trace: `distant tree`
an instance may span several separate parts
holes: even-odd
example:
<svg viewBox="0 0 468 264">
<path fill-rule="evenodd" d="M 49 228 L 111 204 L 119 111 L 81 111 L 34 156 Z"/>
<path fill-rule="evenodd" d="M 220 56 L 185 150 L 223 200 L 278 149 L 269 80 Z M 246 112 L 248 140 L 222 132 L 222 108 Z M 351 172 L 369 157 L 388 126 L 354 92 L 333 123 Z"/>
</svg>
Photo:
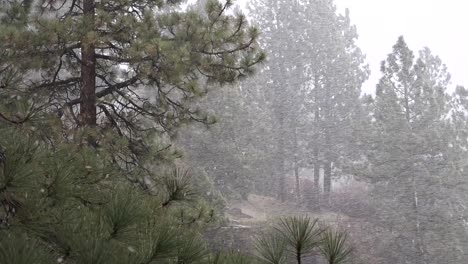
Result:
<svg viewBox="0 0 468 264">
<path fill-rule="evenodd" d="M 177 139 L 177 143 L 186 153 L 184 158 L 193 166 L 204 170 L 213 181 L 215 185 L 227 198 L 247 198 L 248 194 L 255 192 L 264 194 L 271 190 L 271 175 L 274 171 L 271 166 L 272 160 L 272 150 L 274 146 L 274 140 L 271 136 L 273 128 L 271 120 L 270 112 L 260 92 L 262 87 L 247 80 L 236 86 L 213 91 L 210 96 L 201 100 L 199 106 L 204 109 L 209 109 L 217 116 L 217 122 L 210 127 L 195 125 L 189 130 L 183 131 Z"/>
<path fill-rule="evenodd" d="M 264 78 L 272 108 L 276 128 L 275 137 L 277 142 L 276 167 L 280 195 L 285 192 L 284 176 L 290 171 L 294 173 L 299 184 L 299 167 L 314 166 L 314 177 L 318 188 L 321 168 L 325 173 L 325 192 L 330 192 L 332 171 L 339 168 L 338 164 L 351 157 L 346 152 L 346 144 L 350 141 L 348 137 L 351 133 L 353 114 L 359 107 L 360 86 L 369 73 L 364 63 L 364 57 L 355 43 L 357 36 L 355 27 L 351 25 L 349 14 L 338 15 L 332 1 L 268 1 L 256 0 L 251 3 L 253 21 L 265 30 L 259 42 L 271 54 L 264 70 L 256 78 Z"/>
<path fill-rule="evenodd" d="M 248 194 L 255 190 L 262 191 L 271 189 L 264 183 L 269 182 L 272 169 L 271 165 L 270 150 L 274 143 L 270 135 L 272 130 L 269 113 L 269 106 L 264 98 L 265 87 L 251 78 L 247 78 L 238 83 L 227 85 L 221 88 L 214 84 L 210 84 L 206 86 L 210 96 L 206 96 L 193 105 L 216 116 L 216 123 L 208 127 L 199 123 L 195 123 L 188 129 L 182 131 L 176 140 L 177 146 L 184 150 L 185 154 L 184 158 L 191 166 L 205 172 L 217 188 L 225 197 L 234 198 L 246 198 Z M 206 15 L 205 7 L 207 1 L 197 1 L 195 5 L 190 7 Z"/>
<path fill-rule="evenodd" d="M 451 220 L 444 218 L 451 209 L 443 204 L 450 204 L 452 189 L 445 184 L 453 181 L 452 175 L 456 172 L 452 166 L 448 135 L 453 124 L 446 121 L 450 111 L 450 99 L 446 91 L 450 77 L 444 64 L 426 48 L 421 51 L 417 60 L 402 36 L 393 47 L 393 51 L 382 64 L 382 77 L 377 87 L 373 113 L 373 131 L 370 135 L 371 139 L 370 151 L 367 156 L 371 164 L 370 179 L 373 184 L 373 193 L 380 217 L 386 227 L 396 231 L 395 245 L 399 255 L 394 261 L 405 261 L 413 263 L 439 263 L 451 258 L 458 259 L 454 256 L 445 256 L 444 260 L 432 250 L 444 244 L 445 250 L 461 245 L 446 236 L 449 232 L 453 237 L 459 230 L 459 224 L 447 225 Z"/>
<path fill-rule="evenodd" d="M 318 182 L 319 169 L 323 164 L 324 176 L 324 191 L 326 195 L 331 191 L 332 175 L 335 170 L 335 176 L 340 176 L 344 164 L 355 161 L 359 148 L 354 145 L 357 115 L 360 111 L 360 97 L 362 84 L 367 78 L 369 73 L 364 60 L 364 56 L 355 42 L 358 38 L 356 28 L 351 23 L 348 10 L 344 15 L 337 15 L 333 3 L 329 2 L 326 8 L 327 12 L 327 22 L 323 22 L 324 19 L 317 19 L 318 23 L 312 25 L 309 34 L 311 39 L 316 39 L 311 49 L 313 55 L 309 61 L 308 81 L 309 87 L 305 87 L 308 97 L 307 112 L 313 116 L 312 131 L 309 135 L 310 141 L 308 153 L 314 166 L 314 179 Z"/>
</svg>

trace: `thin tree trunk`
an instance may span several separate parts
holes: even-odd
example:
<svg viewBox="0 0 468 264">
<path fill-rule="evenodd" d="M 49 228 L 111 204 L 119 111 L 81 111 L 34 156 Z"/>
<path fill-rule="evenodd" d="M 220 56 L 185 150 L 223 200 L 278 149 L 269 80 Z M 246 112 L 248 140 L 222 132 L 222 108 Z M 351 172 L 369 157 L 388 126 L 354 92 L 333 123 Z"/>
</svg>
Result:
<svg viewBox="0 0 468 264">
<path fill-rule="evenodd" d="M 81 47 L 82 60 L 81 67 L 81 73 L 82 85 L 80 97 L 81 101 L 80 108 L 80 118 L 81 125 L 91 127 L 96 125 L 96 68 L 95 45 L 95 40 L 91 37 L 94 30 L 95 10 L 94 0 L 83 0 L 84 23 L 87 28 L 87 33 L 82 40 Z"/>
<path fill-rule="evenodd" d="M 326 158 L 326 160 L 324 164 L 324 189 L 325 201 L 326 203 L 329 202 L 330 193 L 331 191 L 331 187 L 332 183 L 331 182 L 331 178 L 332 164 L 329 158 Z"/>
<path fill-rule="evenodd" d="M 332 166 L 330 148 L 330 138 L 327 132 L 326 139 L 326 150 L 325 154 L 324 171 L 324 192 L 327 196 L 330 193 L 331 189 L 331 178 Z"/>
<path fill-rule="evenodd" d="M 331 163 L 330 161 L 326 161 L 324 165 L 324 192 L 328 194 L 331 190 Z"/>
<path fill-rule="evenodd" d="M 319 210 L 320 208 L 320 169 L 319 154 L 319 150 L 317 146 L 315 146 L 314 149 L 314 155 L 313 153 L 314 159 L 314 184 L 313 197 L 314 201 L 310 201 L 315 203 L 312 208 Z"/>
<path fill-rule="evenodd" d="M 300 180 L 299 170 L 298 147 L 297 132 L 297 128 L 295 128 L 293 133 L 294 147 L 295 152 L 294 155 L 294 174 L 296 183 L 296 187 L 295 190 L 297 203 L 299 206 L 301 199 Z"/>
<path fill-rule="evenodd" d="M 332 146 L 331 144 L 330 133 L 327 126 L 325 133 L 325 143 L 324 164 L 324 179 L 323 177 L 324 185 L 324 199 L 328 206 L 330 202 L 330 197 L 332 186 L 332 155 L 331 150 Z"/>
<path fill-rule="evenodd" d="M 279 177 L 278 179 L 279 181 L 279 198 L 283 203 L 286 199 L 286 184 L 285 161 L 285 146 L 284 133 L 281 133 L 278 136 L 278 150 L 277 154 L 278 170 L 277 172 Z M 279 118 L 279 122 L 280 132 L 284 132 L 284 114 L 280 109 Z"/>
<path fill-rule="evenodd" d="M 324 114 L 325 120 L 323 128 L 324 128 L 325 145 L 324 162 L 324 192 L 327 202 L 329 202 L 329 197 L 332 186 L 331 177 L 332 166 L 331 153 L 332 144 L 331 143 L 331 132 L 330 134 L 332 115 L 331 106 L 330 99 L 331 101 L 330 92 L 330 88 L 325 89 L 326 94 L 325 95 L 326 103 L 325 101 Z"/>
<path fill-rule="evenodd" d="M 294 167 L 294 172 L 296 183 L 296 195 L 297 203 L 299 204 L 301 200 L 300 182 L 299 168 L 297 160 L 296 161 Z"/>
<path fill-rule="evenodd" d="M 417 261 L 418 263 L 427 264 L 426 258 L 426 254 L 425 250 L 424 243 L 422 236 L 421 227 L 421 223 L 419 215 L 419 200 L 416 179 L 417 178 L 413 175 L 412 177 L 413 207 L 415 214 L 415 224 L 416 230 L 415 228 L 416 236 L 416 247 L 417 253 L 419 256 Z"/>
<path fill-rule="evenodd" d="M 319 81 L 318 76 L 314 76 L 314 102 L 315 106 L 314 113 L 314 120 L 316 129 L 315 136 L 315 140 L 316 140 L 313 151 L 314 173 L 314 199 L 314 203 L 313 208 L 320 211 L 320 191 L 321 193 L 320 186 L 320 161 L 319 156 L 320 152 L 319 148 L 320 134 L 320 118 L 319 95 L 319 89 L 320 85 Z"/>
</svg>

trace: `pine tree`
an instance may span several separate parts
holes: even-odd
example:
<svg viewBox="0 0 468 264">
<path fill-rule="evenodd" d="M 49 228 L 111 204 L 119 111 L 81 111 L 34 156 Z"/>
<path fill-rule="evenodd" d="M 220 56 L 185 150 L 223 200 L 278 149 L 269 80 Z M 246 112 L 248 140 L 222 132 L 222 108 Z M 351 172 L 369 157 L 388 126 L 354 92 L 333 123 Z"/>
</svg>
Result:
<svg viewBox="0 0 468 264">
<path fill-rule="evenodd" d="M 140 188 L 128 182 L 122 172 L 112 161 L 111 155 L 104 153 L 97 153 L 92 147 L 75 145 L 63 142 L 52 147 L 30 133 L 18 128 L 2 128 L 0 132 L 0 143 L 4 148 L 4 159 L 0 181 L 0 258 L 2 263 L 104 263 L 155 263 L 168 262 L 191 263 L 208 258 L 208 252 L 204 243 L 200 236 L 201 226 L 213 216 L 197 201 L 192 184 L 186 174 L 178 171 L 160 172 L 161 182 L 151 190 L 155 193 L 150 196 Z M 188 208 L 184 203 L 191 203 L 192 210 Z"/>
<path fill-rule="evenodd" d="M 190 130 L 184 130 L 177 139 L 177 144 L 186 151 L 185 157 L 190 166 L 206 173 L 212 180 L 217 189 L 227 198 L 247 198 L 248 194 L 254 191 L 263 191 L 267 189 L 264 183 L 270 180 L 271 171 L 269 149 L 274 144 L 270 136 L 273 129 L 269 121 L 269 106 L 265 105 L 263 85 L 256 83 L 254 79 L 248 78 L 238 83 L 217 89 L 214 85 L 206 88 L 210 90 L 210 95 L 199 101 L 195 106 L 206 110 L 216 115 L 216 123 L 209 127 L 199 124 L 194 124 Z M 198 10 L 202 10 L 207 1 L 198 1 L 194 7 Z"/>
<path fill-rule="evenodd" d="M 204 171 L 212 179 L 217 190 L 222 192 L 223 196 L 238 199 L 247 197 L 249 193 L 265 193 L 268 188 L 265 183 L 271 180 L 272 169 L 270 164 L 274 162 L 271 157 L 271 149 L 275 142 L 271 136 L 273 128 L 270 124 L 268 106 L 258 104 L 265 102 L 254 93 L 262 87 L 254 86 L 251 82 L 247 81 L 238 86 L 230 87 L 213 92 L 210 97 L 204 98 L 199 105 L 202 109 L 209 109 L 217 115 L 217 123 L 207 129 L 206 126 L 192 126 L 190 130 L 183 131 L 176 141 L 184 149 L 186 154 L 185 158 L 192 166 Z"/>
<path fill-rule="evenodd" d="M 49 263 L 53 262 L 82 263 L 190 263 L 208 259 L 208 254 L 199 234 L 213 214 L 204 204 L 203 199 L 194 197 L 197 181 L 191 181 L 185 173 L 173 168 L 174 159 L 181 155 L 172 148 L 172 140 L 181 125 L 192 121 L 211 124 L 214 120 L 193 104 L 207 93 L 203 85 L 210 82 L 219 85 L 232 83 L 253 73 L 254 66 L 265 58 L 256 44 L 258 30 L 248 26 L 243 15 L 227 15 L 231 2 L 208 1 L 204 15 L 194 11 L 178 11 L 177 6 L 183 1 L 69 0 L 47 1 L 30 1 L 10 0 L 0 7 L 0 48 L 2 57 L 0 61 L 0 145 L 5 149 L 0 180 L 0 233 L 0 259 L 9 263 Z"/>
<path fill-rule="evenodd" d="M 337 13 L 332 1 L 276 1 L 272 4 L 268 1 L 252 1 L 253 21 L 265 29 L 260 41 L 261 45 L 271 54 L 267 65 L 261 75 L 268 76 L 269 97 L 275 117 L 277 148 L 276 160 L 278 177 L 282 177 L 292 170 L 298 180 L 299 167 L 314 167 L 314 181 L 318 187 L 321 168 L 325 173 L 324 190 L 328 193 L 331 188 L 332 169 L 339 169 L 338 163 L 350 158 L 350 155 L 343 155 L 346 143 L 350 141 L 347 135 L 351 135 L 352 114 L 359 106 L 360 86 L 367 77 L 367 69 L 363 62 L 364 57 L 355 43 L 357 36 L 355 28 L 351 25 L 349 14 L 341 15 Z"/>
<path fill-rule="evenodd" d="M 193 102 L 208 92 L 204 88 L 204 83 L 228 84 L 251 74 L 254 66 L 265 58 L 256 45 L 259 30 L 248 26 L 243 15 L 232 16 L 225 14 L 233 2 L 227 1 L 223 4 L 216 1 L 208 1 L 205 16 L 193 11 L 176 11 L 181 1 L 159 1 L 141 0 L 137 1 L 115 0 L 96 1 L 92 0 L 75 1 L 69 0 L 24 2 L 14 0 L 1 9 L 3 21 L 0 30 L 2 57 L 0 63 L 2 75 L 0 80 L 1 94 L 6 103 L 15 103 L 20 98 L 25 101 L 26 109 L 9 113 L 4 109 L 0 109 L 2 120 L 14 123 L 21 123 L 52 113 L 60 116 L 65 129 L 73 131 L 79 128 L 96 128 L 99 135 L 111 130 L 116 136 L 126 141 L 131 155 L 119 161 L 129 167 L 142 165 L 141 157 L 147 154 L 162 155 L 170 148 L 169 138 L 175 135 L 179 126 L 191 121 L 212 123 L 213 119 L 200 110 L 193 107 Z M 102 143 L 98 134 L 87 138 L 90 143 L 98 146 Z M 151 148 L 154 136 L 160 138 L 158 146 Z"/>
<path fill-rule="evenodd" d="M 301 217 L 294 216 L 290 217 L 283 217 L 276 221 L 271 229 L 265 233 L 257 237 L 255 246 L 257 251 L 257 255 L 263 263 L 275 264 L 288 263 L 317 263 L 310 257 L 318 255 L 325 259 L 327 264 L 337 264 L 346 263 L 352 259 L 350 255 L 353 249 L 348 244 L 347 237 L 347 233 L 331 229 L 331 227 L 320 225 L 317 218 L 313 220 L 306 216 Z"/>
<path fill-rule="evenodd" d="M 368 158 L 372 167 L 370 179 L 373 183 L 373 194 L 377 197 L 379 212 L 381 221 L 384 221 L 386 226 L 398 233 L 394 243 L 401 255 L 393 261 L 409 261 L 413 263 L 439 263 L 455 256 L 446 256 L 443 260 L 433 251 L 443 243 L 445 248 L 456 248 L 459 244 L 448 237 L 456 236 L 458 225 L 447 225 L 445 215 L 451 210 L 442 204 L 450 203 L 452 190 L 443 182 L 451 182 L 454 172 L 451 163 L 448 134 L 452 125 L 445 121 L 450 110 L 449 97 L 446 92 L 450 76 L 439 58 L 431 54 L 430 50 L 426 48 L 421 51 L 417 60 L 402 36 L 393 47 L 393 51 L 382 64 L 381 68 L 383 76 L 378 85 L 374 104 L 372 146 Z"/>
</svg>

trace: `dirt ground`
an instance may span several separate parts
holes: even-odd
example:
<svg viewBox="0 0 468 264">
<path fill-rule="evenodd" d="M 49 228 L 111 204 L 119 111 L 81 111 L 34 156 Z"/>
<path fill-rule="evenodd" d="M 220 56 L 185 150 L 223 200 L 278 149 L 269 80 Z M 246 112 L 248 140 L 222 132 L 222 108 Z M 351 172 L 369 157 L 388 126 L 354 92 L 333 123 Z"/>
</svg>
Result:
<svg viewBox="0 0 468 264">
<path fill-rule="evenodd" d="M 299 216 L 307 215 L 312 218 L 318 218 L 322 221 L 329 223 L 338 223 L 343 222 L 348 216 L 324 210 L 320 212 L 312 212 L 305 207 L 297 206 L 295 202 L 290 201 L 282 202 L 272 197 L 250 194 L 247 200 L 239 201 L 235 201 L 229 204 L 226 216 L 230 219 L 233 224 L 245 225 L 246 226 L 268 222 L 282 216 L 300 215 Z"/>
<path fill-rule="evenodd" d="M 282 216 L 302 216 L 307 215 L 313 219 L 318 218 L 320 222 L 328 225 L 338 225 L 346 220 L 346 216 L 336 213 L 323 211 L 315 213 L 305 208 L 297 206 L 296 202 L 290 201 L 284 203 L 272 197 L 250 194 L 247 200 L 237 201 L 232 201 L 228 206 L 225 216 L 229 220 L 227 224 L 212 232 L 209 236 L 213 249 L 228 249 L 236 251 L 248 252 L 252 252 L 254 247 L 253 242 L 256 236 L 267 230 L 270 225 L 277 219 Z"/>
</svg>

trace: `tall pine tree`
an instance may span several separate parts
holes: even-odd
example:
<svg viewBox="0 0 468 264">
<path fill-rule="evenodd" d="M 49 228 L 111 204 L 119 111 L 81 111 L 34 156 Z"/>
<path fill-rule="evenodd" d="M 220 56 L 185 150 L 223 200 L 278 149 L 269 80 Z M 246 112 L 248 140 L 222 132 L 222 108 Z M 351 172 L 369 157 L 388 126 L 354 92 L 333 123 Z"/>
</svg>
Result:
<svg viewBox="0 0 468 264">
<path fill-rule="evenodd" d="M 141 0 L 137 1 L 115 0 L 96 1 L 92 0 L 26 1 L 14 0 L 3 6 L 1 12 L 2 22 L 0 30 L 2 57 L 0 64 L 2 74 L 0 79 L 1 95 L 6 104 L 17 103 L 21 97 L 24 107 L 17 106 L 16 110 L 24 110 L 9 113 L 4 109 L 0 109 L 2 120 L 14 123 L 22 123 L 45 114 L 54 114 L 61 117 L 64 129 L 72 131 L 83 128 L 94 128 L 99 133 L 110 131 L 127 142 L 130 155 L 116 155 L 116 160 L 128 167 L 140 167 L 141 157 L 147 154 L 162 155 L 171 146 L 167 139 L 174 136 L 179 125 L 192 121 L 210 123 L 214 121 L 199 109 L 194 108 L 192 103 L 207 92 L 204 88 L 204 82 L 222 84 L 231 83 L 252 73 L 254 65 L 262 61 L 265 55 L 255 46 L 259 30 L 248 26 L 243 15 L 226 15 L 233 2 L 229 0 L 222 4 L 216 1 L 208 1 L 205 16 L 195 11 L 178 11 L 177 6 L 183 1 L 161 1 Z M 98 146 L 102 143 L 98 134 L 87 138 L 91 144 Z M 158 146 L 152 148 L 155 136 L 160 138 Z"/>
<path fill-rule="evenodd" d="M 394 232 L 394 247 L 400 254 L 392 260 L 396 262 L 427 263 L 436 263 L 460 260 L 463 253 L 456 250 L 463 243 L 453 238 L 461 236 L 460 224 L 446 216 L 453 214 L 452 209 L 446 205 L 453 203 L 452 196 L 453 191 L 448 184 L 453 181 L 457 170 L 451 164 L 453 163 L 448 136 L 454 124 L 446 121 L 450 111 L 450 99 L 446 91 L 450 77 L 444 64 L 426 48 L 421 51 L 417 60 L 402 36 L 393 47 L 393 51 L 382 64 L 381 68 L 383 76 L 378 84 L 374 106 L 372 143 L 368 158 L 371 164 L 371 174 L 370 178 L 373 183 L 373 193 L 376 197 L 375 201 L 378 205 L 379 219 Z M 441 257 L 439 247 L 444 247 L 444 251 L 452 252 Z"/>
<path fill-rule="evenodd" d="M 251 2 L 253 22 L 265 29 L 259 42 L 271 55 L 265 68 L 260 75 L 267 76 L 269 96 L 275 119 L 277 148 L 276 161 L 277 180 L 281 196 L 284 191 L 284 176 L 293 171 L 299 184 L 299 167 L 313 167 L 316 189 L 320 188 L 319 183 L 321 171 L 324 171 L 324 192 L 329 193 L 331 189 L 332 171 L 340 168 L 338 164 L 350 159 L 351 155 L 345 151 L 347 142 L 351 141 L 347 137 L 352 134 L 352 116 L 359 106 L 360 87 L 368 74 L 363 55 L 355 43 L 357 36 L 355 27 L 351 25 L 349 14 L 338 14 L 332 1 L 276 1 L 272 2 L 259 0 Z"/>
</svg>

